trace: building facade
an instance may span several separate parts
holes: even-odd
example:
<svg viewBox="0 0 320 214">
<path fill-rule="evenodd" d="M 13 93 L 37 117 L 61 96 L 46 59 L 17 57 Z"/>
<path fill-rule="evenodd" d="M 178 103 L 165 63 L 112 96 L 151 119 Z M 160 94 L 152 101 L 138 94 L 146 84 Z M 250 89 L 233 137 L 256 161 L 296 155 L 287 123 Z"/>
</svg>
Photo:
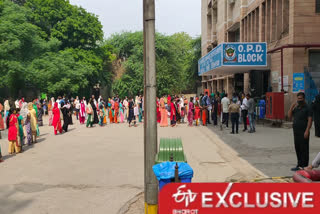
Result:
<svg viewBox="0 0 320 214">
<path fill-rule="evenodd" d="M 252 69 L 246 72 L 238 72 L 236 67 L 232 73 L 215 75 L 214 71 L 207 75 L 202 75 L 202 88 L 207 89 L 211 92 L 224 91 L 229 94 L 242 92 L 251 94 L 256 97 L 260 97 L 267 92 L 285 92 L 285 111 L 289 108 L 290 103 L 296 100 L 295 92 L 302 91 L 310 93 L 309 99 L 311 100 L 318 91 L 320 86 L 320 0 L 202 0 L 202 56 L 205 56 L 218 45 L 225 42 L 266 42 L 268 49 L 268 66 L 264 71 Z M 298 74 L 303 74 L 304 82 L 297 90 L 298 80 L 302 78 Z"/>
</svg>

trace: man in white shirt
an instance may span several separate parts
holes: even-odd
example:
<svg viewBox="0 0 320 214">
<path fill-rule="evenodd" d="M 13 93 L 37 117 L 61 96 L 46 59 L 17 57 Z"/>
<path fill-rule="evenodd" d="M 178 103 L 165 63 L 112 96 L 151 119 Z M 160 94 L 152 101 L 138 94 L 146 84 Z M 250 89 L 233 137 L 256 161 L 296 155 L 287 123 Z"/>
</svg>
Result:
<svg viewBox="0 0 320 214">
<path fill-rule="evenodd" d="M 222 108 L 223 115 L 223 119 L 224 120 L 221 122 L 226 124 L 226 127 L 228 127 L 229 115 L 229 109 L 230 101 L 228 97 L 228 94 L 225 94 L 225 97 L 221 100 Z"/>
<path fill-rule="evenodd" d="M 17 110 L 19 107 L 19 101 L 18 98 L 15 102 L 15 106 Z"/>
<path fill-rule="evenodd" d="M 244 96 L 241 107 L 241 113 L 243 121 L 244 127 L 243 131 L 244 133 L 247 129 L 247 123 L 248 107 L 248 102 L 247 98 L 243 95 Z"/>
</svg>

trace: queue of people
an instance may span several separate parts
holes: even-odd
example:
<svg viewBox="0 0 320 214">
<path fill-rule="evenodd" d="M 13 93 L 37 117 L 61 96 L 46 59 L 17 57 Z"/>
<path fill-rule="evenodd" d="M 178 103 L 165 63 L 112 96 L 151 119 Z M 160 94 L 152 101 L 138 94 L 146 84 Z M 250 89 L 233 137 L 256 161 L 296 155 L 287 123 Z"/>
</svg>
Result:
<svg viewBox="0 0 320 214">
<path fill-rule="evenodd" d="M 105 99 L 100 96 L 97 100 L 93 94 L 88 101 L 84 96 L 81 100 L 79 97 L 68 99 L 64 97 L 51 98 L 49 101 L 36 99 L 28 103 L 22 98 L 10 105 L 9 100 L 5 100 L 3 106 L 0 102 L 0 139 L 2 130 L 8 128 L 9 154 L 19 153 L 23 151 L 23 146 L 32 144 L 37 142 L 37 137 L 40 135 L 39 126 L 43 126 L 43 115 L 49 115 L 48 125 L 53 127 L 53 134 L 68 132 L 69 125 L 73 124 L 73 114 L 80 124 L 90 128 L 96 124 L 102 127 L 108 124 L 128 123 L 129 127 L 136 127 L 138 123 L 143 123 L 144 113 L 144 100 L 143 95 L 121 99 L 117 96 Z M 221 125 L 229 128 L 229 121 L 232 123 L 231 134 L 239 134 L 239 124 L 243 123 L 243 132 L 253 133 L 256 132 L 255 119 L 256 121 L 256 105 L 255 101 L 249 94 L 233 95 L 230 98 L 227 93 L 221 93 L 217 92 L 209 95 L 207 92 L 198 96 L 189 97 L 173 95 L 167 95 L 157 99 L 157 121 L 160 127 L 175 127 L 179 124 L 187 123 L 188 127 L 212 124 L 217 127 L 219 120 Z M 307 139 L 300 133 L 302 126 L 295 125 L 299 123 L 299 105 L 295 104 L 289 115 L 295 118 L 294 122 L 295 137 L 295 146 L 299 160 L 297 167 L 307 167 L 308 159 Z M 318 95 L 312 107 L 314 114 L 309 112 L 309 117 L 314 116 L 315 128 L 316 136 L 320 137 L 320 95 Z M 0 161 L 2 161 L 1 154 L 1 147 L 0 150 Z M 308 122 L 308 128 L 310 132 L 309 122 Z"/>
</svg>

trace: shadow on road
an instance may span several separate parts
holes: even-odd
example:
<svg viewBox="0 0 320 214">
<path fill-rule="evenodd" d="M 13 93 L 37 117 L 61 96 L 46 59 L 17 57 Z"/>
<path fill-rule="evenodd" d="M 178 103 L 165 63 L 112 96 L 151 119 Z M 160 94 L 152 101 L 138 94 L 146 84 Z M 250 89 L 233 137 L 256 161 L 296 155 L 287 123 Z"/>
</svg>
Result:
<svg viewBox="0 0 320 214">
<path fill-rule="evenodd" d="M 4 213 L 2 214 L 9 213 L 15 213 L 20 210 L 21 210 L 26 207 L 31 203 L 32 203 L 32 200 L 21 200 L 13 199 L 15 194 L 19 192 L 14 188 L 9 186 L 0 186 L 0 213 Z"/>
</svg>

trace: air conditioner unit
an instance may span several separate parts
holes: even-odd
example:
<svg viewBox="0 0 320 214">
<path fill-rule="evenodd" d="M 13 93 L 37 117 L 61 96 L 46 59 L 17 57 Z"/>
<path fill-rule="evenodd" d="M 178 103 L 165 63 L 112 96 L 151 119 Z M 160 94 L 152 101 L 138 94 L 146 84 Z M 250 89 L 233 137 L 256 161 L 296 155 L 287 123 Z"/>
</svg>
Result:
<svg viewBox="0 0 320 214">
<path fill-rule="evenodd" d="M 236 0 L 228 0 L 229 5 L 230 4 L 234 4 Z"/>
</svg>

